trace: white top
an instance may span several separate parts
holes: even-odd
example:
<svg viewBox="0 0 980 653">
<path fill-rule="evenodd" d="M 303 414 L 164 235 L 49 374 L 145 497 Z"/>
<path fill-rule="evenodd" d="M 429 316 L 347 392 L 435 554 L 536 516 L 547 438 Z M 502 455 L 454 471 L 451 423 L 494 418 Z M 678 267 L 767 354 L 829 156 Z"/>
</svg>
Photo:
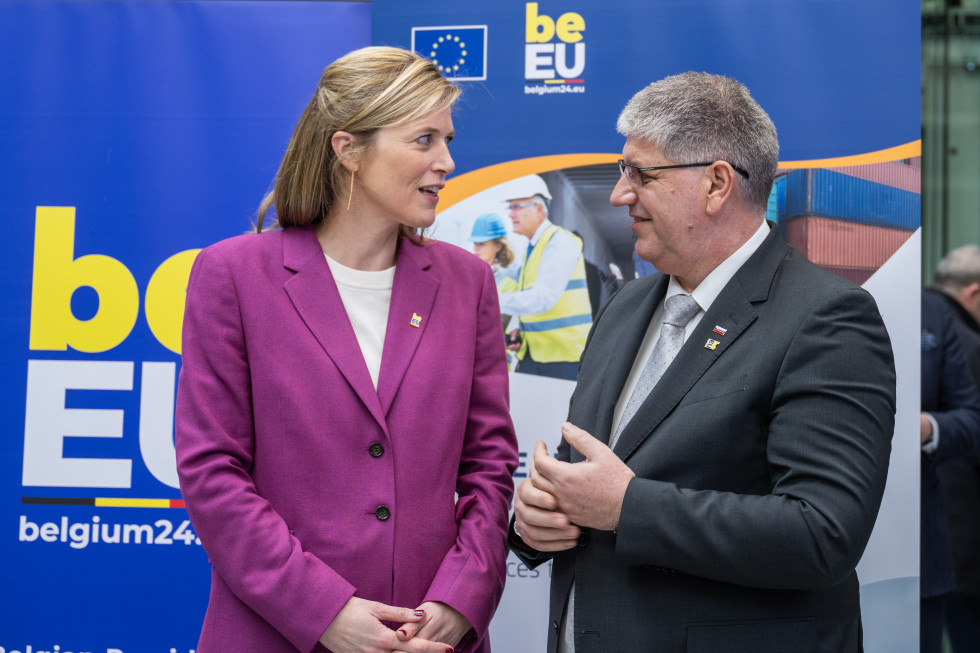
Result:
<svg viewBox="0 0 980 653">
<path fill-rule="evenodd" d="M 690 293 L 701 309 L 687 323 L 684 332 L 684 343 L 701 320 L 713 302 L 738 270 L 758 248 L 769 234 L 768 222 L 763 221 L 760 227 L 743 245 L 720 264 Z M 678 281 L 671 275 L 665 297 L 654 313 L 636 357 L 632 368 L 615 408 L 611 432 L 615 433 L 627 403 L 638 381 L 645 364 L 654 350 L 662 326 L 666 299 L 677 294 L 687 294 Z M 720 324 L 724 329 L 729 325 Z"/>
<path fill-rule="evenodd" d="M 498 294 L 501 314 L 516 316 L 523 316 L 543 313 L 551 309 L 558 301 L 565 290 L 572 275 L 576 264 L 583 254 L 577 243 L 565 230 L 561 229 L 546 243 L 536 281 L 533 287 L 525 290 Z M 530 239 L 531 245 L 536 245 L 546 229 L 553 224 L 550 220 L 545 219 Z M 508 274 L 517 280 L 526 261 L 526 255 L 521 257 L 521 264 L 508 267 Z"/>
<path fill-rule="evenodd" d="M 395 266 L 379 271 L 365 271 L 353 269 L 345 266 L 324 254 L 355 334 L 373 384 L 377 388 L 395 270 Z"/>
</svg>

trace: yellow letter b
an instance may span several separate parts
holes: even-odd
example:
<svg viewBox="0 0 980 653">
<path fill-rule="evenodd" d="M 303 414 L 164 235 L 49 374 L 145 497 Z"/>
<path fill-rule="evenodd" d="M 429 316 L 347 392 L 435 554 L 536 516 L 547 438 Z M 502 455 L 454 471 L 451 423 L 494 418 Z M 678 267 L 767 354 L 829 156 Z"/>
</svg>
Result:
<svg viewBox="0 0 980 653">
<path fill-rule="evenodd" d="M 552 18 L 544 14 L 538 15 L 538 2 L 526 3 L 526 43 L 547 43 L 555 36 L 555 23 Z"/>
<path fill-rule="evenodd" d="M 107 351 L 122 343 L 133 329 L 138 315 L 139 297 L 136 283 L 130 271 L 120 262 L 108 256 L 90 254 L 74 259 L 75 207 L 36 207 L 36 224 L 30 334 L 30 350 L 66 350 L 68 346 L 82 352 L 93 353 Z M 87 320 L 78 320 L 71 311 L 71 299 L 75 290 L 83 286 L 92 287 L 99 297 L 97 314 Z"/>
</svg>

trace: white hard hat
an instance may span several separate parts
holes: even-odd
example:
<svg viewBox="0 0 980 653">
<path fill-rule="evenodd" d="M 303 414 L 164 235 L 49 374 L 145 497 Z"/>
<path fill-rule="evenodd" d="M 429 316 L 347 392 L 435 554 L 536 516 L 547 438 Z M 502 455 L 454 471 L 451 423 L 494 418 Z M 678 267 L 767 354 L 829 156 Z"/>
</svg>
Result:
<svg viewBox="0 0 980 653">
<path fill-rule="evenodd" d="M 515 199 L 527 198 L 539 195 L 550 201 L 552 198 L 547 185 L 543 179 L 537 174 L 533 174 L 515 179 L 505 184 L 504 193 L 504 200 L 509 201 Z"/>
</svg>

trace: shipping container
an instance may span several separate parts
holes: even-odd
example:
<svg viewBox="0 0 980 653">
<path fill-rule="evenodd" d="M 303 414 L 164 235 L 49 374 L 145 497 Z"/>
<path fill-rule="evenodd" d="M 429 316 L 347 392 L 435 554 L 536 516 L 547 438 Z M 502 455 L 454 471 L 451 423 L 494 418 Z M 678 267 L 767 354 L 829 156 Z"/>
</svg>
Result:
<svg viewBox="0 0 980 653">
<path fill-rule="evenodd" d="M 775 223 L 779 223 L 779 217 L 785 206 L 786 188 L 786 181 L 784 176 L 775 178 L 768 201 L 766 215 L 766 219 Z"/>
<path fill-rule="evenodd" d="M 871 276 L 877 270 L 869 269 L 865 269 L 837 268 L 828 267 L 823 268 L 857 285 L 863 285 Z"/>
<path fill-rule="evenodd" d="M 913 232 L 861 224 L 818 216 L 804 216 L 790 221 L 785 225 L 786 240 L 800 251 L 808 260 L 823 267 L 876 269 L 889 259 L 911 236 Z"/>
<path fill-rule="evenodd" d="M 826 168 L 832 171 L 919 194 L 921 193 L 921 170 L 906 163 L 895 161 L 870 164 Z"/>
<path fill-rule="evenodd" d="M 863 224 L 913 231 L 920 226 L 921 202 L 919 194 L 824 169 L 802 169 L 792 171 L 786 175 L 786 199 L 780 218 L 780 223 L 802 216 L 817 215 Z"/>
</svg>

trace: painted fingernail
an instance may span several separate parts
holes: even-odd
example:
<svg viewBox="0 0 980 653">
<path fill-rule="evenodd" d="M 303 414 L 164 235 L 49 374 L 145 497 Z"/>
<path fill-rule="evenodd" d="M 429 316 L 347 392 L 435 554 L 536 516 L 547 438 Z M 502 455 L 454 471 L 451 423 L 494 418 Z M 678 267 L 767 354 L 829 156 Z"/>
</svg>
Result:
<svg viewBox="0 0 980 653">
<path fill-rule="evenodd" d="M 403 636 L 407 638 L 408 636 L 407 631 L 403 629 L 399 629 L 398 632 L 399 633 Z"/>
<path fill-rule="evenodd" d="M 449 647 L 448 646 L 445 650 L 445 653 L 454 653 L 454 649 Z"/>
<path fill-rule="evenodd" d="M 413 612 L 414 616 L 419 617 L 423 617 L 424 615 L 424 610 L 414 610 Z"/>
</svg>

